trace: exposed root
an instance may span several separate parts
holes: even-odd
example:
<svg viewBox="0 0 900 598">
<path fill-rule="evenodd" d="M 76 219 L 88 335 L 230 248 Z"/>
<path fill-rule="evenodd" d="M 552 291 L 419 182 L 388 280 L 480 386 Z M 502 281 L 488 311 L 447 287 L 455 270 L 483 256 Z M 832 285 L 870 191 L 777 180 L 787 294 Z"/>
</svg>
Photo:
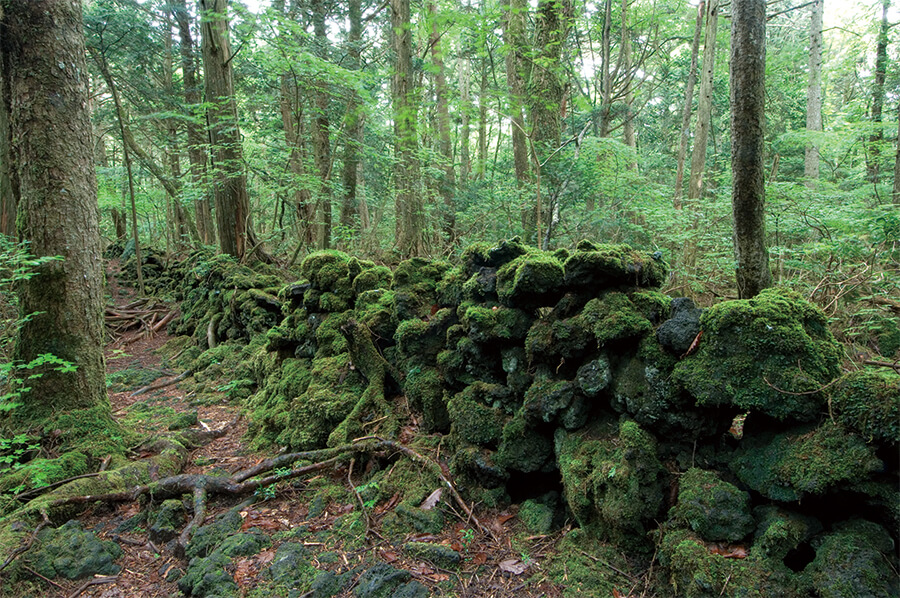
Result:
<svg viewBox="0 0 900 598">
<path fill-rule="evenodd" d="M 172 379 L 164 382 L 151 384 L 143 387 L 133 392 L 128 398 L 132 398 L 148 392 L 161 389 L 178 383 L 193 374 L 193 370 L 188 370 Z"/>
</svg>

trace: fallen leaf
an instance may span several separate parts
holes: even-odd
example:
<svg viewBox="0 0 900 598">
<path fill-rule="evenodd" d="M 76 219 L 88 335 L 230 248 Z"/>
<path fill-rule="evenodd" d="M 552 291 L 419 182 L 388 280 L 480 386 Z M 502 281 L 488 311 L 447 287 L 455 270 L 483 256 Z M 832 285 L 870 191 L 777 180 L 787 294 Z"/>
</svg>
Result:
<svg viewBox="0 0 900 598">
<path fill-rule="evenodd" d="M 497 522 L 501 525 L 505 524 L 506 522 L 515 517 L 515 515 L 511 514 L 501 514 L 497 516 Z"/>
<path fill-rule="evenodd" d="M 430 494 L 421 504 L 419 508 L 423 510 L 430 510 L 434 508 L 438 503 L 442 497 L 443 489 L 442 487 L 439 487 Z"/>
<path fill-rule="evenodd" d="M 472 563 L 476 565 L 484 565 L 487 561 L 487 554 L 483 552 L 478 552 L 472 556 Z"/>
<path fill-rule="evenodd" d="M 450 579 L 449 575 L 442 573 L 436 573 L 434 574 L 429 576 L 429 580 L 430 579 L 435 582 L 439 582 L 446 581 Z"/>
<path fill-rule="evenodd" d="M 715 544 L 708 546 L 708 550 L 712 553 L 724 557 L 722 558 L 741 559 L 746 558 L 748 554 L 746 547 L 739 545 L 728 546 L 723 544 Z"/>
<path fill-rule="evenodd" d="M 258 564 L 262 565 L 266 565 L 273 561 L 275 554 L 274 550 L 269 549 L 261 552 L 257 555 L 256 560 Z"/>
<path fill-rule="evenodd" d="M 235 566 L 234 579 L 236 583 L 240 586 L 247 580 L 248 580 L 255 576 L 256 572 L 251 559 L 247 558 L 238 561 Z"/>
<path fill-rule="evenodd" d="M 392 563 L 399 560 L 399 555 L 391 550 L 382 550 L 380 554 L 383 560 L 388 563 Z"/>
<path fill-rule="evenodd" d="M 498 566 L 503 571 L 516 575 L 520 575 L 528 569 L 528 565 L 517 559 L 506 559 L 508 560 L 501 561 Z"/>
</svg>

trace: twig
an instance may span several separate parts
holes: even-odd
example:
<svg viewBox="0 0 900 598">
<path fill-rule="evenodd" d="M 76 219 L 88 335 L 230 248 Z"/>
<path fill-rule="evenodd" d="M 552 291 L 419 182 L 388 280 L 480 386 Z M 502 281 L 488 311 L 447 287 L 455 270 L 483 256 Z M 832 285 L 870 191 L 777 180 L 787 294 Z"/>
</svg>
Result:
<svg viewBox="0 0 900 598">
<path fill-rule="evenodd" d="M 867 365 L 882 367 L 886 367 L 894 370 L 900 373 L 900 360 L 896 360 L 893 362 L 886 362 L 871 360 L 866 360 L 862 362 Z"/>
<path fill-rule="evenodd" d="M 87 581 L 74 592 L 67 597 L 69 598 L 76 598 L 89 587 L 95 585 L 99 585 L 116 582 L 120 577 L 117 575 L 115 576 L 101 577 L 97 577 Z"/>
<path fill-rule="evenodd" d="M 24 569 L 33 575 L 58 588 L 64 591 L 64 587 L 34 570 L 27 566 L 23 565 L 23 569 Z"/>
<path fill-rule="evenodd" d="M 37 496 L 47 491 L 75 480 L 87 478 L 96 477 L 101 474 L 95 472 L 71 477 L 63 480 L 58 481 L 48 485 L 26 491 L 23 492 L 14 496 L 14 500 L 19 500 L 25 498 L 30 498 L 34 496 Z"/>
<path fill-rule="evenodd" d="M 175 378 L 165 382 L 148 385 L 139 389 L 131 394 L 128 398 L 132 398 L 145 393 L 167 387 L 175 384 L 183 380 L 193 374 L 193 370 L 187 370 Z"/>
</svg>

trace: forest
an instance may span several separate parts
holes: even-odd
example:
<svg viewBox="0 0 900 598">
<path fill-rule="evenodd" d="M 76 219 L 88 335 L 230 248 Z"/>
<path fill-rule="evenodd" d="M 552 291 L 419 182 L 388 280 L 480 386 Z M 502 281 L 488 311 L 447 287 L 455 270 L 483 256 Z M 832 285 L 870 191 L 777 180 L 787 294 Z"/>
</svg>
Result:
<svg viewBox="0 0 900 598">
<path fill-rule="evenodd" d="M 196 0 L 0 0 L 0 596 L 570 597 L 891 597 L 900 590 L 900 9 L 888 0 Z"/>
</svg>

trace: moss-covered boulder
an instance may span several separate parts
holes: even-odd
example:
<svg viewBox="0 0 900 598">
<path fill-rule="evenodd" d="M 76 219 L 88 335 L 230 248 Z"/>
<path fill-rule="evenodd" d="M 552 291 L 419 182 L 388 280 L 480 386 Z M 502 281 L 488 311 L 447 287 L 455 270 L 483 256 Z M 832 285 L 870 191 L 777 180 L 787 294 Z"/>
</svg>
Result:
<svg viewBox="0 0 900 598">
<path fill-rule="evenodd" d="M 618 424 L 598 422 L 587 430 L 573 433 L 558 429 L 555 436 L 555 453 L 568 504 L 577 521 L 583 526 L 593 527 L 603 537 L 630 548 L 639 547 L 644 541 L 648 525 L 658 516 L 663 503 L 663 490 L 666 481 L 665 470 L 657 458 L 655 439 L 632 421 L 625 420 Z"/>
<path fill-rule="evenodd" d="M 753 299 L 722 302 L 705 311 L 701 319 L 703 334 L 697 353 L 679 362 L 673 376 L 703 405 L 727 405 L 743 410 L 758 411 L 779 419 L 813 420 L 825 411 L 825 397 L 822 388 L 839 374 L 841 350 L 827 326 L 827 319 L 821 311 L 794 292 L 768 288 Z"/>
<path fill-rule="evenodd" d="M 730 463 L 730 467 L 740 480 L 750 488 L 773 500 L 786 501 L 798 501 L 806 494 L 820 495 L 836 487 L 848 487 L 865 480 L 874 472 L 881 471 L 883 464 L 872 447 L 867 445 L 859 436 L 847 431 L 841 426 L 828 421 L 819 427 L 800 431 L 777 434 L 765 433 L 745 437 L 741 447 L 736 451 Z"/>
<path fill-rule="evenodd" d="M 467 387 L 461 392 L 454 395 L 446 402 L 451 424 L 451 433 L 464 443 L 496 447 L 501 437 L 504 425 L 508 417 L 502 408 L 502 399 L 505 393 L 501 385 L 478 382 Z"/>
<path fill-rule="evenodd" d="M 510 343 L 524 339 L 531 325 L 531 319 L 524 311 L 514 308 L 499 306 L 462 305 L 458 310 L 460 322 L 465 328 L 469 339 L 477 343 Z"/>
<path fill-rule="evenodd" d="M 514 416 L 506 422 L 503 428 L 500 442 L 495 458 L 495 463 L 506 469 L 526 473 L 552 470 L 554 465 L 553 454 L 553 443 L 549 431 L 525 405 Z"/>
<path fill-rule="evenodd" d="M 753 541 L 753 550 L 755 555 L 776 562 L 781 562 L 796 571 L 804 568 L 808 563 L 809 554 L 812 550 L 808 543 L 811 538 L 822 531 L 823 524 L 815 518 L 801 513 L 772 505 L 763 505 L 754 509 L 753 516 L 759 522 Z"/>
<path fill-rule="evenodd" d="M 562 265 L 551 253 L 533 251 L 515 259 L 497 270 L 497 291 L 500 301 L 506 305 L 531 310 L 539 307 L 555 305 L 562 294 L 562 285 L 564 278 L 564 270 Z"/>
<path fill-rule="evenodd" d="M 627 294 L 618 292 L 609 292 L 598 298 L 593 299 L 586 304 L 580 314 L 574 318 L 583 329 L 591 332 L 596 342 L 596 346 L 600 348 L 615 342 L 636 339 L 653 332 L 653 325 L 635 305 Z"/>
<path fill-rule="evenodd" d="M 62 577 L 69 579 L 79 579 L 96 575 L 116 575 L 121 568 L 113 562 L 123 554 L 116 542 L 99 540 L 93 532 L 85 531 L 79 521 L 72 520 L 58 528 L 47 528 L 38 533 L 37 539 L 38 543 L 36 548 L 27 553 L 25 561 L 32 569 L 47 578 Z"/>
<path fill-rule="evenodd" d="M 300 542 L 284 542 L 278 548 L 268 570 L 268 576 L 277 584 L 292 589 L 306 588 L 317 576 L 318 572 L 310 562 L 311 552 Z"/>
<path fill-rule="evenodd" d="M 858 519 L 836 526 L 835 530 L 814 541 L 816 556 L 808 569 L 816 595 L 825 598 L 841 598 L 849 596 L 863 596 L 875 598 L 888 598 L 900 594 L 900 579 L 897 575 L 897 546 L 883 527 L 869 521 Z"/>
<path fill-rule="evenodd" d="M 570 289 L 596 292 L 604 289 L 634 287 L 660 287 L 665 280 L 666 268 L 659 255 L 635 250 L 627 245 L 594 244 L 583 240 L 564 262 L 565 276 L 565 286 Z"/>
<path fill-rule="evenodd" d="M 232 566 L 231 559 L 219 552 L 215 552 L 205 557 L 196 557 L 190 560 L 185 574 L 178 582 L 178 587 L 185 595 L 199 598 L 216 596 L 223 598 L 237 595 L 238 587 L 229 570 Z"/>
<path fill-rule="evenodd" d="M 889 443 L 895 445 L 900 443 L 900 375 L 886 372 L 875 372 L 863 370 L 847 374 L 838 381 L 832 392 L 831 405 L 835 417 L 846 426 L 855 430 L 866 440 L 881 443 Z"/>
<path fill-rule="evenodd" d="M 461 258 L 462 266 L 466 274 L 470 276 L 478 272 L 482 268 L 489 268 L 498 269 L 519 257 L 528 253 L 530 249 L 522 243 L 520 237 L 516 237 L 494 244 L 483 242 L 477 242 L 472 244 L 463 251 Z"/>
<path fill-rule="evenodd" d="M 692 468 L 680 476 L 678 499 L 670 514 L 675 520 L 683 522 L 706 541 L 739 541 L 755 529 L 755 522 L 750 512 L 750 498 L 748 494 L 720 478 L 715 472 Z"/>
</svg>

